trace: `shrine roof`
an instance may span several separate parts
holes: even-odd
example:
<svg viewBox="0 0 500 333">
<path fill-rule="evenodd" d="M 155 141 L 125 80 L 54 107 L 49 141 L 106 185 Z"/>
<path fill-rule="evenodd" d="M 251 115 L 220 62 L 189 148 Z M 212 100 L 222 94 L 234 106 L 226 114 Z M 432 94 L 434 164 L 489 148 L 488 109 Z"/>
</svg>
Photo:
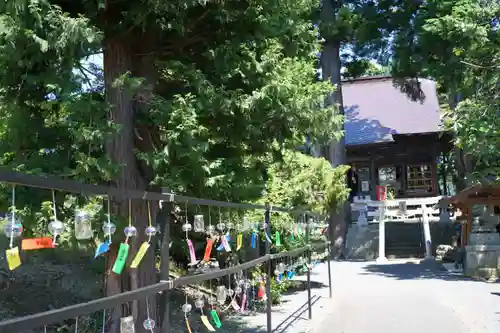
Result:
<svg viewBox="0 0 500 333">
<path fill-rule="evenodd" d="M 446 197 L 441 200 L 442 204 L 446 205 L 451 204 L 457 206 L 461 206 L 471 204 L 487 204 L 500 205 L 500 184 L 479 183 L 469 187 L 461 191 L 455 195 L 450 197 Z"/>
<path fill-rule="evenodd" d="M 387 76 L 381 77 L 372 77 L 347 80 L 342 83 L 342 90 L 345 114 L 345 133 L 346 145 L 360 145 L 394 141 L 393 135 L 400 134 L 411 134 L 442 132 L 440 109 L 436 91 L 436 82 L 425 79 L 419 79 L 421 90 L 425 97 L 422 101 L 412 101 L 400 88 L 395 86 L 391 77 Z"/>
</svg>

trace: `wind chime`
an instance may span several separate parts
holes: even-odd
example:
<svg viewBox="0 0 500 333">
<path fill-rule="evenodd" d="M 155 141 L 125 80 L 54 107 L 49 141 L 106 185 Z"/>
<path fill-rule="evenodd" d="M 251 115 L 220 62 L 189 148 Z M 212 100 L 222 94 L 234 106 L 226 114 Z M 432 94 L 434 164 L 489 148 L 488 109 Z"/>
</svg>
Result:
<svg viewBox="0 0 500 333">
<path fill-rule="evenodd" d="M 95 254 L 94 259 L 103 254 L 109 251 L 110 247 L 112 243 L 112 237 L 116 230 L 116 225 L 111 222 L 111 203 L 109 197 L 107 199 L 107 221 L 103 224 L 102 229 L 104 236 L 104 241 L 97 246 Z"/>
<path fill-rule="evenodd" d="M 3 229 L 4 233 L 9 239 L 9 249 L 6 249 L 6 257 L 8 265 L 9 270 L 13 270 L 17 268 L 21 265 L 21 261 L 18 246 L 14 246 L 14 239 L 20 237 L 22 233 L 23 229 L 20 217 L 16 216 L 15 195 L 15 186 L 13 186 L 12 191 L 12 201 L 11 212 L 7 216 L 7 222 Z"/>
<path fill-rule="evenodd" d="M 231 238 L 231 231 L 236 231 L 236 251 L 239 251 L 243 246 L 243 232 L 251 225 L 245 217 L 241 223 L 233 224 L 230 217 L 224 222 L 220 210 L 218 222 L 214 227 L 211 222 L 210 206 L 208 225 L 205 229 L 204 217 L 200 214 L 194 215 L 193 226 L 189 223 L 187 211 L 187 206 L 185 212 L 185 221 L 182 226 L 189 253 L 190 266 L 195 266 L 200 264 L 212 267 L 212 262 L 216 262 L 211 258 L 212 250 L 217 240 L 221 243 L 215 248 L 219 251 L 231 252 L 232 248 L 230 244 Z M 236 283 L 233 290 L 231 275 L 228 276 L 228 287 L 220 284 L 216 287 L 215 297 L 210 295 L 205 302 L 202 292 L 198 291 L 195 296 L 194 307 L 199 310 L 201 321 L 208 331 L 213 331 L 223 326 L 219 316 L 219 312 L 225 312 L 230 308 L 240 313 L 246 313 L 248 308 L 250 291 L 252 291 L 253 300 L 266 298 L 264 285 L 262 277 L 257 277 L 253 282 L 246 278 L 246 274 L 239 279 L 232 279 Z M 203 257 L 199 262 L 196 256 L 193 243 L 189 236 L 189 232 L 193 230 L 196 232 L 204 232 L 207 236 L 206 244 Z M 192 332 L 189 320 L 189 314 L 193 308 L 186 298 L 185 304 L 181 307 L 185 317 L 186 327 L 188 332 Z M 264 230 L 268 225 L 263 224 L 254 226 L 252 240 L 250 245 L 255 248 L 258 238 L 258 230 Z M 210 319 L 204 311 L 205 303 L 209 305 L 209 313 Z M 252 288 L 254 284 L 258 286 L 258 293 Z M 268 241 L 271 241 L 269 236 L 266 232 Z M 278 234 L 278 242 L 281 243 Z M 238 304 L 237 299 L 241 302 Z"/>
<path fill-rule="evenodd" d="M 217 249 L 217 251 L 221 251 L 225 250 L 227 252 L 231 252 L 231 248 L 229 243 L 230 239 L 230 231 L 232 227 L 232 224 L 229 220 L 227 224 L 222 221 L 220 207 L 219 209 L 219 222 L 216 227 L 220 234 L 220 244 Z"/>
<path fill-rule="evenodd" d="M 124 233 L 126 237 L 124 241 L 120 245 L 118 252 L 117 257 L 114 263 L 112 270 L 115 274 L 121 274 L 125 265 L 129 252 L 129 240 L 133 237 L 137 237 L 137 231 L 136 227 L 132 225 L 132 220 L 131 201 L 129 198 L 128 215 L 128 226 L 124 229 Z M 139 248 L 135 256 L 130 265 L 131 269 L 137 268 L 140 263 L 144 257 L 151 244 L 152 237 L 156 235 L 157 230 L 152 224 L 152 219 L 151 214 L 150 203 L 151 202 L 147 201 L 148 221 L 148 225 L 144 232 L 147 237 L 147 241 L 144 241 Z"/>
</svg>

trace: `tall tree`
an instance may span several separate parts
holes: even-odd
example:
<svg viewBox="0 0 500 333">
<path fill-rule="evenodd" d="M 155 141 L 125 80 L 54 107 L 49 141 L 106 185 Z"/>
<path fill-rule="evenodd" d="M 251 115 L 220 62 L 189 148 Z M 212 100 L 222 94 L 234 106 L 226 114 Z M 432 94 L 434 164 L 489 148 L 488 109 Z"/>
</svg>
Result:
<svg viewBox="0 0 500 333">
<path fill-rule="evenodd" d="M 387 60 L 385 51 L 389 41 L 390 26 L 385 20 L 388 9 L 392 5 L 392 1 L 352 0 L 323 0 L 320 8 L 319 17 L 320 34 L 324 41 L 321 53 L 320 64 L 323 79 L 333 84 L 336 89 L 328 98 L 327 103 L 338 107 L 339 115 L 344 116 L 344 111 L 342 93 L 342 67 L 348 68 L 346 72 L 348 76 L 362 76 L 368 69 L 368 59 Z M 345 239 L 349 207 L 346 202 L 340 209 L 334 208 L 330 215 L 330 235 L 334 245 L 332 249 L 334 257 L 338 257 L 342 255 Z M 346 165 L 346 157 L 345 140 L 343 136 L 333 138 L 328 145 L 328 158 L 333 166 Z"/>
</svg>

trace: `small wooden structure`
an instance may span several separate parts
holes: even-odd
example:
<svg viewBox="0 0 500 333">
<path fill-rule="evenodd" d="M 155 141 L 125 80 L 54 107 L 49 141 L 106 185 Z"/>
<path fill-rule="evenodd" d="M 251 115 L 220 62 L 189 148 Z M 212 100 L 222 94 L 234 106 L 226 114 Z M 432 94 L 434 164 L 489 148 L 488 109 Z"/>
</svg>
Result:
<svg viewBox="0 0 500 333">
<path fill-rule="evenodd" d="M 384 76 L 357 79 L 343 82 L 343 94 L 345 114 L 345 135 L 347 154 L 347 162 L 355 167 L 359 177 L 358 196 L 370 196 L 374 201 L 376 185 L 387 185 L 389 199 L 404 198 L 431 197 L 447 195 L 445 185 L 440 192 L 440 184 L 446 184 L 446 175 L 438 172 L 438 162 L 444 154 L 452 149 L 450 133 L 444 131 L 441 125 L 440 109 L 437 97 L 435 81 L 421 80 L 421 88 L 425 95 L 425 101 L 413 101 L 394 85 L 391 77 Z M 443 178 L 439 182 L 439 175 Z"/>
<path fill-rule="evenodd" d="M 480 205 L 487 206 L 492 213 L 500 214 L 500 185 L 494 184 L 478 184 L 463 190 L 454 196 L 441 199 L 440 207 L 451 205 L 453 208 L 461 211 L 461 218 L 464 222 L 462 225 L 461 242 L 462 246 L 467 245 L 469 236 L 472 230 L 473 214 L 472 215 L 474 205 Z"/>
</svg>

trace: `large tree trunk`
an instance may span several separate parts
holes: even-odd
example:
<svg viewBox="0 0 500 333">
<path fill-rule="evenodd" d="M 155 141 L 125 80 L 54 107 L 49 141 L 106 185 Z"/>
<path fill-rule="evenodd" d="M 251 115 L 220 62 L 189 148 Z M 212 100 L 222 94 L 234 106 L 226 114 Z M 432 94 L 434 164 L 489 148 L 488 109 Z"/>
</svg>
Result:
<svg viewBox="0 0 500 333">
<path fill-rule="evenodd" d="M 329 80 L 336 88 L 335 92 L 330 95 L 328 100 L 329 104 L 333 104 L 337 105 L 339 114 L 344 115 L 344 111 L 341 82 L 341 62 L 340 55 L 341 41 L 333 38 L 326 38 L 321 55 L 321 61 L 322 75 L 324 80 Z M 345 243 L 347 220 L 349 208 L 347 203 L 342 203 L 337 207 L 332 207 L 330 214 L 329 228 L 330 238 L 332 241 L 332 257 L 337 258 L 342 256 Z M 345 137 L 337 141 L 331 141 L 329 144 L 329 159 L 334 167 L 345 164 L 346 162 Z M 341 0 L 334 3 L 331 0 L 324 0 L 322 5 L 321 18 L 323 22 L 331 24 L 335 22 L 337 12 L 342 5 Z"/>
<path fill-rule="evenodd" d="M 123 189 L 146 189 L 151 179 L 146 179 L 141 171 L 141 167 L 136 159 L 134 152 L 136 145 L 135 112 L 138 105 L 135 100 L 136 92 L 129 91 L 125 86 L 116 85 L 118 79 L 131 74 L 133 67 L 133 58 L 134 50 L 129 46 L 134 44 L 124 36 L 114 38 L 106 37 L 104 45 L 104 65 L 106 96 L 106 100 L 110 107 L 109 119 L 120 126 L 119 132 L 108 140 L 106 147 L 107 154 L 111 162 L 120 168 L 113 180 L 116 187 Z M 108 296 L 129 289 L 134 289 L 154 283 L 156 279 L 153 245 L 137 269 L 125 269 L 119 277 L 110 271 L 113 261 L 108 259 L 107 281 L 106 290 Z M 131 239 L 130 243 L 130 250 L 127 260 L 127 268 L 133 259 L 139 246 L 145 239 L 144 231 L 148 224 L 148 217 L 147 202 L 143 200 L 130 200 L 132 224 L 138 229 L 138 236 Z M 142 326 L 142 322 L 146 317 L 146 301 L 135 301 L 131 306 L 124 306 L 113 310 L 110 327 L 110 332 L 119 332 L 119 317 L 133 314 L 136 322 L 136 332 L 146 332 Z M 114 197 L 113 202 L 113 213 L 127 221 L 129 217 L 129 201 Z M 155 318 L 155 300 L 150 298 L 148 303 L 152 318 Z M 155 217 L 158 210 L 158 203 L 151 201 L 151 216 Z M 114 246 L 110 255 L 110 259 L 116 256 L 118 246 Z M 123 230 L 117 230 L 117 234 L 123 234 Z"/>
</svg>

